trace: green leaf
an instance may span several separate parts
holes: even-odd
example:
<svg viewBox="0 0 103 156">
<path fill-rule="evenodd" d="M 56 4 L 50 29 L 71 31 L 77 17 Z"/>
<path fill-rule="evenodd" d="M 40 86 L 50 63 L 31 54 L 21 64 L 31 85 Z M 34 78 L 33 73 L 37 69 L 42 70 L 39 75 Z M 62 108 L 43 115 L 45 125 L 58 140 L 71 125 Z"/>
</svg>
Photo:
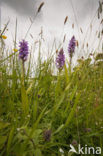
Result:
<svg viewBox="0 0 103 156">
<path fill-rule="evenodd" d="M 54 106 L 53 113 L 57 112 L 57 111 L 62 103 L 65 97 L 67 91 L 70 89 L 71 84 L 72 83 L 68 84 L 63 93 L 60 99 L 59 98 L 59 102 Z"/>
<path fill-rule="evenodd" d="M 48 105 L 42 110 L 42 111 L 39 116 L 35 123 L 34 122 L 33 128 L 30 134 L 30 138 L 31 137 L 33 133 L 36 129 L 40 121 L 44 114 L 46 109 L 47 109 Z"/>
<path fill-rule="evenodd" d="M 52 134 L 54 135 L 58 133 L 63 129 L 64 125 L 64 124 L 60 125 L 59 128 Z"/>
<path fill-rule="evenodd" d="M 36 99 L 33 106 L 33 121 L 35 121 L 37 117 L 38 104 L 38 101 Z"/>
<path fill-rule="evenodd" d="M 79 100 L 80 96 L 79 92 L 77 96 L 78 97 L 76 97 L 74 105 L 66 121 L 65 126 L 65 127 L 68 126 L 71 121 L 72 121 L 73 117 L 74 114 Z"/>
<path fill-rule="evenodd" d="M 55 113 L 59 108 L 63 101 L 65 97 L 65 92 L 64 92 L 59 101 L 54 107 L 53 113 Z"/>
<path fill-rule="evenodd" d="M 28 97 L 26 93 L 26 91 L 24 85 L 22 85 L 21 90 L 22 104 L 23 112 L 25 116 L 27 116 L 29 111 L 29 108 Z"/>
<path fill-rule="evenodd" d="M 42 156 L 41 150 L 37 148 L 35 152 L 35 156 Z"/>
<path fill-rule="evenodd" d="M 7 136 L 0 136 L 0 150 L 2 148 L 5 143 L 7 139 Z"/>
<path fill-rule="evenodd" d="M 68 85 L 69 79 L 69 75 L 68 70 L 66 66 L 66 64 L 64 65 L 65 73 L 66 82 Z"/>
<path fill-rule="evenodd" d="M 15 130 L 13 126 L 9 134 L 7 145 L 7 156 L 9 154 L 11 147 L 12 141 L 13 143 L 14 130 Z"/>
<path fill-rule="evenodd" d="M 69 99 L 69 102 L 66 108 L 65 113 L 66 113 L 70 105 L 70 100 L 71 102 L 74 97 L 76 93 L 77 89 L 77 85 L 76 85 L 73 90 L 71 95 Z"/>
<path fill-rule="evenodd" d="M 9 123 L 5 123 L 0 121 L 0 130 L 6 128 L 11 124 Z"/>
</svg>

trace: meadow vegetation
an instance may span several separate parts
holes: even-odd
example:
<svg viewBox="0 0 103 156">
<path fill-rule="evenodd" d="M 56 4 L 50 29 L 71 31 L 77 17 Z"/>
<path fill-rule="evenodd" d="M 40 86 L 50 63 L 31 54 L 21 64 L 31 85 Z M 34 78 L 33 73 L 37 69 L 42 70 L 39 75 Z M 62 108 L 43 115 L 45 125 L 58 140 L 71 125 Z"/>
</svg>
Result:
<svg viewBox="0 0 103 156">
<path fill-rule="evenodd" d="M 40 54 L 37 61 L 38 62 L 34 67 L 32 64 L 32 59 L 30 51 L 29 54 L 29 58 L 23 59 L 20 53 L 21 52 L 14 44 L 14 49 L 10 55 L 8 51 L 5 47 L 4 39 L 6 39 L 5 32 L 8 26 L 8 22 L 3 30 L 1 30 L 0 41 L 0 156 L 65 156 L 76 155 L 73 153 L 68 153 L 69 149 L 70 149 L 69 145 L 72 144 L 76 149 L 79 143 L 83 146 L 87 145 L 91 147 L 101 147 L 103 151 L 103 48 L 101 52 L 96 52 L 89 55 L 88 58 L 81 58 L 77 60 L 77 65 L 72 69 L 72 63 L 73 59 L 71 54 L 68 54 L 67 62 L 57 65 L 57 63 L 60 63 L 57 58 L 56 63 L 55 63 L 53 55 L 49 57 L 43 62 Z M 54 66 L 57 68 L 57 73 L 53 72 Z M 62 57 L 62 61 L 64 61 L 64 57 L 60 55 L 59 56 L 60 59 Z M 65 152 L 63 154 L 60 149 L 61 149 Z M 103 32 L 100 32 L 102 36 L 103 38 Z M 39 46 L 42 44 L 39 40 Z M 58 49 L 57 56 L 58 54 L 60 49 Z M 32 67 L 32 73 L 30 72 Z M 69 62 L 69 57 L 71 58 Z M 28 50 L 28 47 L 25 48 Z M 76 45 L 78 49 L 78 45 Z"/>
</svg>

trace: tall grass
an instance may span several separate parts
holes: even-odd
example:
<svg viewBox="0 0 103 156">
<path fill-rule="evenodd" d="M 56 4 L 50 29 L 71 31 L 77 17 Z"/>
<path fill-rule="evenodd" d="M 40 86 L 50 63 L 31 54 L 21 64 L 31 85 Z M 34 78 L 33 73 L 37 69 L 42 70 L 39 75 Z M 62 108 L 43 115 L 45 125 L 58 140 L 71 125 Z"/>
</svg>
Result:
<svg viewBox="0 0 103 156">
<path fill-rule="evenodd" d="M 39 42 L 39 56 L 37 62 L 39 63 L 32 67 L 32 59 L 30 56 L 25 68 L 25 72 L 26 73 L 22 74 L 22 64 L 18 57 L 18 51 L 6 56 L 4 55 L 5 49 L 4 41 L 2 37 L 8 24 L 8 22 L 2 32 L 0 43 L 1 43 L 0 52 L 2 56 L 0 60 L 0 156 L 57 156 L 61 155 L 60 148 L 64 149 L 65 155 L 70 155 L 68 154 L 69 148 L 69 144 L 73 144 L 77 149 L 78 144 L 91 146 L 96 147 L 103 147 L 103 80 L 103 52 L 92 56 L 95 58 L 93 64 L 90 56 L 86 59 L 82 58 L 77 60 L 78 64 L 71 71 L 69 62 L 67 62 L 62 70 L 54 74 L 54 67 L 55 65 L 53 56 L 51 56 L 44 61 L 42 61 L 41 56 L 41 39 Z M 16 35 L 15 40 L 14 48 L 17 49 L 16 40 Z M 33 72 L 31 75 L 31 67 Z M 76 144 L 73 143 L 75 139 Z"/>
</svg>

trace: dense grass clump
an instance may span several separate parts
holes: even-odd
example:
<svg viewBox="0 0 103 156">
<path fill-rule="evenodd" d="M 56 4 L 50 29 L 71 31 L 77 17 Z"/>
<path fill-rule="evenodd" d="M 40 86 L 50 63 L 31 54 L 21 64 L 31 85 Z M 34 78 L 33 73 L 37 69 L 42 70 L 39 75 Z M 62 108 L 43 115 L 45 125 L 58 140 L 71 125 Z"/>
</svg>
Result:
<svg viewBox="0 0 103 156">
<path fill-rule="evenodd" d="M 24 72 L 22 68 L 22 64 L 18 58 L 18 51 L 5 59 L 1 59 L 0 62 L 1 66 L 0 67 L 0 155 L 3 156 L 34 156 L 51 156 L 55 156 L 60 155 L 60 147 L 64 150 L 66 156 L 69 150 L 69 144 L 73 144 L 77 148 L 79 142 L 82 146 L 86 145 L 94 147 L 102 147 L 103 145 L 103 103 L 103 63 L 102 59 L 103 55 L 102 53 L 97 55 L 94 59 L 94 63 L 91 63 L 91 58 L 85 59 L 79 59 L 78 64 L 72 71 L 70 70 L 71 66 L 66 64 L 65 64 L 63 69 L 58 72 L 59 73 L 53 75 L 53 71 L 52 58 L 49 58 L 45 61 L 37 66 L 34 71 L 34 76 L 31 75 L 30 70 L 30 61 L 27 66 Z"/>
<path fill-rule="evenodd" d="M 75 153 L 69 152 L 70 148 L 70 144 L 74 146 L 78 152 L 78 145 L 95 148 L 100 147 L 103 151 L 103 53 L 98 53 L 96 52 L 92 54 L 89 50 L 90 55 L 86 58 L 82 57 L 77 60 L 77 64 L 73 69 L 73 56 L 75 53 L 75 48 L 78 48 L 79 44 L 74 35 L 68 46 L 68 59 L 65 55 L 63 47 L 64 39 L 62 44 L 60 44 L 59 48 L 55 50 L 55 56 L 57 52 L 57 57 L 53 56 L 48 57 L 43 61 L 41 53 L 43 40 L 42 35 L 38 42 L 38 60 L 33 64 L 33 55 L 28 44 L 25 40 L 34 21 L 31 24 L 25 36 L 25 39 L 20 42 L 18 50 L 17 43 L 17 19 L 16 21 L 16 25 L 14 45 L 14 49 L 11 51 L 6 48 L 4 40 L 8 38 L 5 36 L 5 32 L 9 23 L 6 24 L 4 29 L 0 33 L 0 156 L 67 156 L 76 155 Z M 102 12 L 101 9 L 102 3 L 99 3 L 99 7 L 98 11 L 99 19 Z M 38 9 L 37 13 L 39 13 L 44 3 L 41 3 Z M 68 17 L 65 17 L 64 25 L 66 24 Z M 102 39 L 103 32 L 102 31 L 98 33 L 100 34 Z M 102 40 L 100 40 L 99 47 L 101 44 Z M 94 156 L 93 152 L 89 155 Z M 54 63 L 54 59 L 56 60 Z M 54 44 L 56 49 L 55 43 Z M 88 49 L 88 42 L 87 47 Z"/>
</svg>

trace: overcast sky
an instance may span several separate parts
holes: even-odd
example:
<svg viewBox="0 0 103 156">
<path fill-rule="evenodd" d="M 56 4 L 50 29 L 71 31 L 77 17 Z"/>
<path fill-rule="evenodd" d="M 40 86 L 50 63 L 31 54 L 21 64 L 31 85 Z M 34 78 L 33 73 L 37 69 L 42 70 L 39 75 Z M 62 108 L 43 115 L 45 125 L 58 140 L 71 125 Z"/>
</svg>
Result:
<svg viewBox="0 0 103 156">
<path fill-rule="evenodd" d="M 98 26 L 99 22 L 98 21 L 97 16 L 95 17 L 96 12 L 98 8 L 98 0 L 44 0 L 45 4 L 42 9 L 42 10 L 38 15 L 27 37 L 27 40 L 33 40 L 38 38 L 38 35 L 40 31 L 41 27 L 43 27 L 44 37 L 47 40 L 48 46 L 53 42 L 54 37 L 56 38 L 58 42 L 62 39 L 65 33 L 67 35 L 65 48 L 67 47 L 67 43 L 72 36 L 73 35 L 77 36 L 76 37 L 79 41 L 83 41 L 84 36 L 85 37 L 88 27 L 90 27 L 90 23 L 93 18 L 93 23 L 92 34 L 88 33 L 87 42 L 89 38 L 90 40 L 90 34 L 93 41 L 93 35 L 95 34 L 96 28 L 98 31 Z M 16 16 L 18 20 L 18 40 L 19 40 L 23 39 L 27 31 L 30 24 L 30 16 L 33 20 L 38 7 L 42 1 L 43 0 L 2 0 L 0 1 L 1 9 L 1 14 L 2 27 L 3 29 L 4 24 L 10 19 L 9 29 L 7 33 L 9 40 L 11 43 L 14 37 L 15 25 Z M 64 20 L 66 16 L 68 16 L 68 21 L 64 28 Z M 30 35 L 31 33 L 33 37 L 34 35 L 34 39 L 31 38 Z M 72 29 L 72 24 L 74 24 L 74 29 Z M 81 27 L 83 31 L 83 34 L 80 30 Z"/>
</svg>

